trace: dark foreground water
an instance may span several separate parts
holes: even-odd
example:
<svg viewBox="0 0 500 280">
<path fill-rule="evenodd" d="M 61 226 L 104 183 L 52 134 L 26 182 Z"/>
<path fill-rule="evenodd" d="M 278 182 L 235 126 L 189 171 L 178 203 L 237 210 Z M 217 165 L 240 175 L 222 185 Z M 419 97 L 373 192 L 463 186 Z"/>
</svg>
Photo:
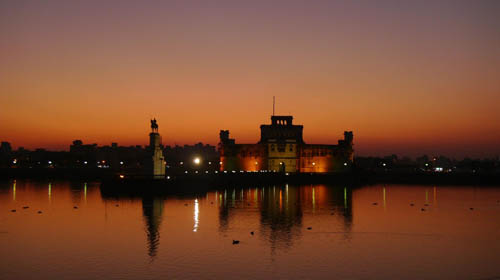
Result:
<svg viewBox="0 0 500 280">
<path fill-rule="evenodd" d="M 248 188 L 229 188 L 188 197 L 142 197 L 130 198 L 102 197 L 98 183 L 72 182 L 37 182 L 20 180 L 0 183 L 0 279 L 144 279 L 193 278 L 214 279 L 241 278 L 264 279 L 274 278 L 371 279 L 500 279 L 500 187 L 452 187 L 381 185 L 356 188 L 316 185 L 296 187 L 290 185 Z M 239 244 L 233 245 L 233 240 L 240 240 Z"/>
</svg>

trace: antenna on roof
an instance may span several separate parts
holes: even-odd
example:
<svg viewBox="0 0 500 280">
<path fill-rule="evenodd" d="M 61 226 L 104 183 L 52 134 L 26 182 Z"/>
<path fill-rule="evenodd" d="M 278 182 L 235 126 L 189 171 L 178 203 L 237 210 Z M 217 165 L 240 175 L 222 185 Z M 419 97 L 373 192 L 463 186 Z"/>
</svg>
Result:
<svg viewBox="0 0 500 280">
<path fill-rule="evenodd" d="M 273 96 L 273 114 L 272 114 L 274 117 L 275 113 L 275 96 Z"/>
</svg>

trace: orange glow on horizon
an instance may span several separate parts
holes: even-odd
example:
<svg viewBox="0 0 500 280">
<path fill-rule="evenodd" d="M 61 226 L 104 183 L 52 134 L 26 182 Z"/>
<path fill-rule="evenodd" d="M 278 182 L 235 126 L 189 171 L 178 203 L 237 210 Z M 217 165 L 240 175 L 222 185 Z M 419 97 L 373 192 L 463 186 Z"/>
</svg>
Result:
<svg viewBox="0 0 500 280">
<path fill-rule="evenodd" d="M 149 119 L 155 117 L 165 145 L 204 143 L 217 145 L 219 129 L 229 129 L 237 143 L 256 143 L 259 139 L 259 125 L 268 123 L 272 110 L 272 97 L 276 96 L 276 115 L 294 115 L 294 123 L 304 125 L 305 143 L 335 144 L 345 130 L 353 130 L 356 155 L 400 155 L 441 154 L 453 156 L 495 156 L 500 154 L 500 115 L 497 108 L 500 101 L 498 31 L 500 22 L 491 3 L 481 2 L 455 3 L 453 9 L 437 9 L 428 3 L 413 3 L 404 7 L 389 5 L 383 9 L 371 4 L 359 6 L 351 2 L 309 3 L 306 8 L 294 2 L 275 7 L 254 1 L 222 5 L 217 8 L 181 2 L 172 7 L 168 2 L 142 5 L 138 15 L 135 1 L 124 1 L 118 6 L 96 8 L 94 1 L 64 6 L 56 0 L 49 8 L 40 3 L 19 5 L 14 2 L 3 4 L 0 19 L 0 88 L 0 141 L 8 141 L 15 148 L 67 150 L 73 140 L 80 139 L 85 143 L 132 145 L 148 144 Z"/>
</svg>

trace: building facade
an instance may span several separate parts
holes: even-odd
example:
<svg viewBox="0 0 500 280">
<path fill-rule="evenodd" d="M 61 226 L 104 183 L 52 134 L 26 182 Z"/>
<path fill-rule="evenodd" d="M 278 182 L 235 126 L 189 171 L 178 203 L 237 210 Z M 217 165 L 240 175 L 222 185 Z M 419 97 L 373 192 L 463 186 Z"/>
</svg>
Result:
<svg viewBox="0 0 500 280">
<path fill-rule="evenodd" d="M 261 125 L 261 138 L 259 142 L 255 144 L 236 144 L 234 139 L 229 138 L 229 130 L 220 130 L 220 137 L 219 149 L 220 157 L 220 170 L 229 172 L 236 171 L 252 171 L 250 172 L 261 171 L 294 173 L 298 172 L 309 173 L 317 173 L 340 172 L 350 170 L 353 160 L 353 135 L 352 131 L 344 131 L 344 140 L 339 140 L 337 145 L 328 145 L 306 144 L 303 140 L 303 125 L 293 125 L 293 116 L 271 116 L 271 124 Z"/>
</svg>

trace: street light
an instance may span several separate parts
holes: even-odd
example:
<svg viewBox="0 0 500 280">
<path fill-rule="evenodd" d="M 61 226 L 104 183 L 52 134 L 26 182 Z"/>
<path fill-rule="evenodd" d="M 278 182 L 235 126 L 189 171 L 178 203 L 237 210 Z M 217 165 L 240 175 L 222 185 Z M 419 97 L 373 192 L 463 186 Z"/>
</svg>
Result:
<svg viewBox="0 0 500 280">
<path fill-rule="evenodd" d="M 193 162 L 197 165 L 199 165 L 201 161 L 202 160 L 198 157 L 194 158 Z"/>
</svg>

